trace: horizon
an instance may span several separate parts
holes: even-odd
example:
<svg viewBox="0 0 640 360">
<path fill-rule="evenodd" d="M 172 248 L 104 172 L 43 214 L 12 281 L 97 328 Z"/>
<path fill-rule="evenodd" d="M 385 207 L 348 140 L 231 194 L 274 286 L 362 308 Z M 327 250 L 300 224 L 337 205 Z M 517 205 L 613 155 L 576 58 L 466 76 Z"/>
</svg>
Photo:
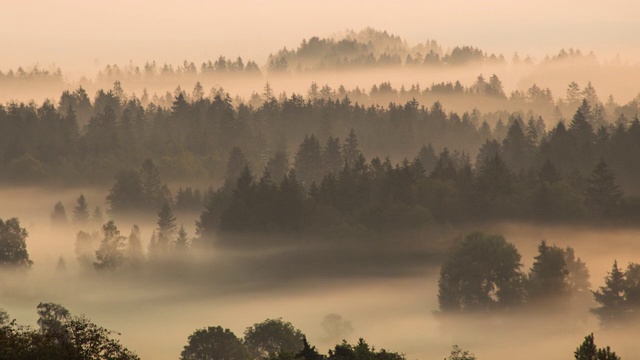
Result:
<svg viewBox="0 0 640 360">
<path fill-rule="evenodd" d="M 523 5 L 500 0 L 481 5 L 457 1 L 445 3 L 406 1 L 392 6 L 379 2 L 366 2 L 367 14 L 361 12 L 364 1 L 309 3 L 303 5 L 291 0 L 270 4 L 266 9 L 264 1 L 248 0 L 231 4 L 203 5 L 194 0 L 182 1 L 177 9 L 169 1 L 127 3 L 121 0 L 110 2 L 107 9 L 95 3 L 87 4 L 78 0 L 66 0 L 61 3 L 51 4 L 32 0 L 5 4 L 8 16 L 0 28 L 6 39 L 6 49 L 22 47 L 20 52 L 7 52 L 0 62 L 0 69 L 30 68 L 37 65 L 41 68 L 60 67 L 67 76 L 75 78 L 91 76 L 108 64 L 144 64 L 145 60 L 176 65 L 186 59 L 197 63 L 220 56 L 255 60 L 260 66 L 264 65 L 269 54 L 284 48 L 297 48 L 302 40 L 315 36 L 328 37 L 346 30 L 358 30 L 369 27 L 399 36 L 411 45 L 433 39 L 445 49 L 466 45 L 476 47 L 488 53 L 503 54 L 508 61 L 516 51 L 523 58 L 529 55 L 538 61 L 563 49 L 579 49 L 585 54 L 593 52 L 600 61 L 607 61 L 619 56 L 623 61 L 637 63 L 640 59 L 640 44 L 634 36 L 640 29 L 636 20 L 640 14 L 631 1 L 617 1 L 615 8 L 608 4 L 572 1 L 560 5 L 549 1 L 527 2 L 528 11 L 522 11 Z M 335 11 L 337 4 L 342 11 Z M 25 49 L 24 44 L 33 44 Z"/>
</svg>

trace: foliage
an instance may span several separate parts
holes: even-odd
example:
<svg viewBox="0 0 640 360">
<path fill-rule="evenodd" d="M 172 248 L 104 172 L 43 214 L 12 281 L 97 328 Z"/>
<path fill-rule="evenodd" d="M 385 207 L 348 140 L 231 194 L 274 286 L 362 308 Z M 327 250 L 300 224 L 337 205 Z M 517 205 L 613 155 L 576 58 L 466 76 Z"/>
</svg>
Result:
<svg viewBox="0 0 640 360">
<path fill-rule="evenodd" d="M 0 358 L 10 360 L 44 359 L 53 360 L 101 360 L 105 359 L 120 360 L 138 360 L 138 356 L 121 345 L 119 341 L 112 337 L 115 333 L 91 322 L 84 316 L 72 316 L 69 311 L 60 305 L 51 303 L 39 303 L 38 308 L 39 317 L 38 321 L 39 329 L 35 330 L 27 327 L 17 325 L 14 321 L 8 324 L 0 324 Z"/>
<path fill-rule="evenodd" d="M 591 310 L 599 317 L 602 326 L 612 326 L 635 321 L 638 317 L 638 313 L 640 309 L 640 264 L 630 263 L 626 270 L 619 268 L 616 260 L 614 262 L 611 270 L 605 278 L 605 285 L 592 292 L 596 301 L 600 306 Z"/>
<path fill-rule="evenodd" d="M 453 345 L 450 355 L 444 360 L 477 360 L 477 359 L 474 354 L 473 354 L 468 351 L 462 349 L 456 345 Z"/>
<path fill-rule="evenodd" d="M 125 259 L 124 252 L 125 243 L 124 242 L 125 237 L 120 235 L 120 232 L 113 221 L 110 221 L 102 226 L 103 238 L 97 251 L 96 252 L 96 257 L 97 261 L 94 264 L 95 268 L 99 270 L 114 270 L 118 268 L 123 264 Z"/>
<path fill-rule="evenodd" d="M 440 274 L 438 298 L 441 311 L 448 312 L 475 310 L 487 310 L 508 308 L 520 304 L 524 299 L 524 275 L 521 271 L 520 255 L 514 245 L 508 242 L 500 235 L 487 235 L 480 232 L 475 232 L 469 234 L 453 248 L 442 266 Z"/>
<path fill-rule="evenodd" d="M 29 258 L 29 256 L 26 245 L 26 239 L 28 235 L 26 229 L 22 228 L 18 219 L 16 218 L 12 218 L 4 221 L 0 218 L 0 267 L 16 269 L 28 269 L 33 263 Z"/>
<path fill-rule="evenodd" d="M 575 350 L 574 355 L 576 360 L 620 360 L 622 359 L 615 354 L 616 353 L 611 351 L 610 347 L 602 348 L 597 348 L 594 342 L 594 338 L 593 334 L 589 334 L 591 335 L 586 336 L 584 342 Z"/>
<path fill-rule="evenodd" d="M 351 345 L 345 341 L 341 344 L 337 344 L 333 350 L 329 350 L 328 360 L 341 360 L 345 359 L 354 360 L 363 360 L 367 359 L 380 360 L 404 360 L 405 356 L 399 353 L 389 352 L 384 349 L 377 351 L 363 340 L 365 339 L 360 338 L 357 344 Z"/>
<path fill-rule="evenodd" d="M 212 360 L 216 359 L 225 360 L 250 360 L 251 356 L 241 340 L 228 329 L 218 326 L 216 327 L 210 327 L 196 330 L 193 334 L 189 335 L 188 342 L 181 354 L 180 360 Z"/>
<path fill-rule="evenodd" d="M 300 330 L 294 328 L 290 322 L 286 322 L 280 318 L 276 319 L 268 319 L 260 323 L 257 323 L 245 330 L 244 337 L 245 343 L 254 359 L 258 359 L 267 357 L 271 357 L 279 353 L 290 353 L 295 354 L 302 350 L 304 346 L 303 340 L 304 336 Z"/>
</svg>

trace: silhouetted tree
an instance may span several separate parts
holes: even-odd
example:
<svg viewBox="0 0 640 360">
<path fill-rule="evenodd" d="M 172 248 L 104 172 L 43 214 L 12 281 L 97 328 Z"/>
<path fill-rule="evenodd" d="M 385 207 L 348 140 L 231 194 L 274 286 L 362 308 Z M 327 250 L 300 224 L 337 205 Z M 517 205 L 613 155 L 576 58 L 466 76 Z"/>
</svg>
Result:
<svg viewBox="0 0 640 360">
<path fill-rule="evenodd" d="M 475 232 L 469 234 L 451 250 L 440 271 L 438 299 L 441 311 L 446 312 L 477 310 L 489 310 L 509 307 L 520 304 L 524 298 L 523 284 L 524 276 L 521 271 L 520 255 L 514 245 L 508 242 L 500 235 L 486 235 L 480 232 Z"/>
<path fill-rule="evenodd" d="M 96 256 L 97 262 L 94 263 L 95 268 L 99 270 L 113 270 L 120 267 L 123 263 L 125 258 L 124 255 L 124 241 L 125 237 L 121 236 L 119 231 L 113 221 L 110 221 L 103 225 L 103 238 L 97 251 L 96 252 Z"/>
<path fill-rule="evenodd" d="M 295 354 L 302 350 L 304 345 L 303 341 L 304 335 L 300 330 L 294 328 L 290 322 L 286 322 L 281 319 L 268 319 L 260 323 L 257 323 L 245 330 L 244 339 L 246 345 L 254 359 L 259 359 L 273 356 L 280 352 L 291 353 Z"/>
<path fill-rule="evenodd" d="M 65 225 L 69 222 L 68 221 L 65 209 L 62 203 L 63 202 L 58 201 L 55 205 L 50 217 L 51 219 L 52 225 L 60 226 L 61 225 Z"/>
<path fill-rule="evenodd" d="M 530 300 L 547 300 L 570 295 L 571 290 L 566 280 L 569 274 L 563 249 L 553 246 L 548 246 L 545 241 L 541 241 L 538 247 L 538 255 L 534 258 L 535 260 L 531 268 L 528 279 L 528 296 Z"/>
<path fill-rule="evenodd" d="M 615 353 L 611 351 L 610 347 L 602 348 L 598 349 L 594 342 L 594 338 L 593 334 L 589 334 L 591 335 L 586 336 L 584 342 L 575 350 L 574 355 L 576 360 L 622 360 Z"/>
<path fill-rule="evenodd" d="M 33 263 L 29 258 L 29 256 L 26 245 L 26 239 L 28 235 L 26 229 L 22 228 L 18 219 L 16 218 L 12 218 L 4 221 L 0 218 L 0 267 L 4 268 L 21 269 L 28 269 Z"/>
<path fill-rule="evenodd" d="M 111 211 L 115 213 L 121 213 L 135 210 L 139 210 L 143 208 L 145 203 L 145 197 L 141 179 L 139 173 L 134 170 L 126 170 L 118 173 L 115 178 L 115 183 L 108 194 L 107 199 Z"/>
<path fill-rule="evenodd" d="M 78 224 L 86 224 L 89 220 L 89 214 L 88 205 L 86 200 L 83 194 L 80 194 L 76 201 L 76 205 L 73 211 L 73 221 Z"/>
<path fill-rule="evenodd" d="M 585 191 L 585 195 L 588 203 L 597 215 L 609 216 L 618 215 L 620 208 L 620 202 L 623 196 L 622 192 L 616 183 L 616 179 L 614 173 L 608 167 L 605 161 L 601 160 L 596 166 L 588 180 L 587 187 Z"/>
<path fill-rule="evenodd" d="M 210 327 L 196 330 L 193 334 L 189 335 L 188 342 L 181 353 L 180 360 L 211 360 L 215 359 L 226 360 L 250 360 L 251 356 L 240 339 L 232 332 L 228 329 L 218 326 L 216 327 Z"/>
</svg>

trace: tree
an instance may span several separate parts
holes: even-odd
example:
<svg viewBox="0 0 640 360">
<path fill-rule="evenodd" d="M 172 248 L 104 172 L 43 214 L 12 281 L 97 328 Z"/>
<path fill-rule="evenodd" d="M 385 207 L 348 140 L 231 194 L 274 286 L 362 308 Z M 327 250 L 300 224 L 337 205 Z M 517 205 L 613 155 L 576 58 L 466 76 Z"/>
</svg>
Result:
<svg viewBox="0 0 640 360">
<path fill-rule="evenodd" d="M 68 221 L 65 209 L 62 203 L 63 202 L 58 201 L 55 205 L 53 211 L 50 216 L 52 224 L 53 225 L 58 226 L 62 225 L 66 225 Z"/>
<path fill-rule="evenodd" d="M 350 132 L 343 145 L 343 154 L 345 162 L 351 166 L 355 164 L 357 158 L 362 154 L 358 146 L 358 140 L 356 136 L 355 131 L 351 128 Z"/>
<path fill-rule="evenodd" d="M 580 258 L 576 258 L 573 248 L 567 247 L 564 251 L 564 256 L 566 267 L 569 272 L 565 280 L 574 295 L 589 293 L 589 289 L 591 285 L 589 280 L 590 276 L 585 263 Z"/>
<path fill-rule="evenodd" d="M 175 242 L 175 250 L 179 252 L 186 252 L 189 248 L 189 242 L 188 235 L 186 231 L 182 225 L 181 225 L 179 231 L 178 229 L 177 236 Z"/>
<path fill-rule="evenodd" d="M 349 344 L 345 341 L 341 344 L 336 345 L 333 350 L 329 350 L 328 360 L 361 360 L 365 359 L 378 360 L 404 360 L 405 358 L 403 354 L 389 352 L 384 349 L 376 352 L 375 349 L 369 346 L 364 339 L 360 338 L 357 344 L 353 345 Z"/>
<path fill-rule="evenodd" d="M 15 320 L 8 324 L 3 324 L 0 320 L 0 358 L 10 360 L 44 359 L 51 360 L 140 360 L 135 354 L 124 347 L 117 340 L 112 337 L 116 333 L 94 324 L 84 316 L 72 316 L 68 310 L 60 305 L 52 303 L 40 303 L 37 308 L 39 316 L 38 323 L 39 329 L 34 329 L 16 324 Z"/>
<path fill-rule="evenodd" d="M 489 235 L 479 232 L 469 234 L 452 249 L 441 268 L 440 274 L 438 298 L 441 311 L 446 312 L 500 309 L 520 304 L 523 300 L 524 293 L 523 284 L 524 276 L 521 271 L 522 264 L 520 262 L 521 256 L 513 244 L 509 243 L 500 235 Z"/>
<path fill-rule="evenodd" d="M 610 347 L 602 348 L 598 349 L 595 344 L 593 334 L 589 334 L 591 335 L 586 336 L 582 344 L 578 347 L 574 353 L 575 360 L 620 360 L 622 359 L 615 354 L 616 353 L 611 351 Z"/>
<path fill-rule="evenodd" d="M 622 198 L 623 194 L 616 182 L 615 174 L 609 169 L 605 161 L 601 160 L 596 166 L 588 180 L 585 192 L 586 199 L 588 204 L 596 214 L 608 217 L 615 215 L 619 213 Z"/>
<path fill-rule="evenodd" d="M 618 266 L 617 261 L 614 261 L 612 269 L 605 278 L 605 286 L 601 286 L 598 290 L 593 292 L 594 298 L 601 306 L 592 310 L 598 317 L 603 325 L 609 325 L 624 318 L 626 312 L 625 293 L 626 288 L 625 274 Z"/>
<path fill-rule="evenodd" d="M 140 182 L 142 195 L 145 205 L 149 208 L 155 208 L 163 201 L 162 190 L 162 183 L 159 171 L 151 159 L 146 159 L 142 164 L 140 174 Z"/>
<path fill-rule="evenodd" d="M 307 186 L 310 186 L 313 182 L 318 183 L 323 175 L 322 156 L 320 145 L 315 135 L 307 136 L 306 135 L 296 154 L 295 158 L 294 167 L 297 175 L 302 183 Z"/>
<path fill-rule="evenodd" d="M 336 342 L 347 337 L 353 330 L 353 327 L 350 321 L 345 320 L 341 315 L 331 313 L 325 316 L 321 324 L 326 336 L 329 341 Z"/>
<path fill-rule="evenodd" d="M 144 263 L 144 254 L 142 249 L 141 240 L 140 230 L 137 225 L 133 225 L 130 235 L 129 235 L 126 253 L 126 257 L 127 261 L 132 268 L 137 269 Z"/>
<path fill-rule="evenodd" d="M 225 180 L 234 182 L 239 176 L 242 172 L 243 168 L 249 165 L 247 160 L 243 152 L 239 147 L 234 146 L 230 153 L 225 175 Z"/>
<path fill-rule="evenodd" d="M 181 354 L 180 360 L 247 360 L 251 359 L 250 354 L 240 339 L 234 333 L 227 329 L 226 330 L 219 326 L 215 327 L 209 327 L 205 329 L 199 329 L 189 336 L 187 344 Z"/>
<path fill-rule="evenodd" d="M 26 229 L 22 228 L 17 218 L 12 218 L 4 221 L 0 218 L 0 267 L 4 268 L 23 269 L 28 269 L 33 263 L 29 258 L 26 243 L 26 239 L 28 235 Z"/>
<path fill-rule="evenodd" d="M 277 182 L 281 181 L 287 174 L 289 170 L 289 160 L 286 152 L 282 151 L 277 151 L 272 158 L 269 159 L 266 166 L 266 171 L 268 171 L 273 180 Z"/>
<path fill-rule="evenodd" d="M 158 211 L 157 229 L 156 233 L 157 237 L 156 249 L 153 250 L 155 254 L 161 253 L 165 254 L 170 248 L 175 240 L 175 235 L 177 227 L 175 217 L 168 202 L 164 202 L 159 212 Z"/>
<path fill-rule="evenodd" d="M 91 220 L 94 224 L 98 225 L 100 225 L 102 224 L 104 220 L 104 216 L 100 206 L 96 206 L 93 211 L 91 216 Z"/>
<path fill-rule="evenodd" d="M 570 295 L 570 289 L 566 279 L 569 273 L 565 259 L 565 253 L 562 249 L 555 246 L 548 246 L 544 240 L 538 245 L 538 253 L 532 266 L 528 279 L 528 285 L 529 289 L 528 294 L 530 300 L 547 300 Z"/>
<path fill-rule="evenodd" d="M 337 174 L 342 168 L 344 162 L 341 149 L 340 142 L 339 138 L 329 137 L 326 143 L 322 153 L 322 159 L 324 172 L 327 173 L 332 172 Z"/>
<path fill-rule="evenodd" d="M 80 194 L 76 201 L 76 205 L 73 210 L 73 221 L 78 224 L 86 224 L 89 219 L 89 214 L 88 205 L 84 195 Z"/>
<path fill-rule="evenodd" d="M 453 345 L 450 355 L 444 360 L 475 360 L 477 359 L 474 354 L 473 354 L 468 351 L 462 349 L 457 345 Z"/>
<path fill-rule="evenodd" d="M 136 170 L 125 170 L 119 172 L 115 178 L 115 182 L 107 197 L 107 202 L 109 203 L 111 211 L 115 213 L 123 213 L 143 209 L 146 199 L 140 175 Z"/>
<path fill-rule="evenodd" d="M 294 328 L 290 322 L 286 322 L 280 318 L 276 319 L 268 319 L 260 323 L 257 323 L 245 330 L 244 337 L 245 343 L 255 360 L 273 356 L 281 352 L 292 353 L 294 354 L 303 349 L 303 333 L 299 330 Z"/>
<path fill-rule="evenodd" d="M 119 231 L 113 221 L 110 221 L 103 225 L 103 238 L 101 241 L 99 248 L 96 252 L 96 256 L 97 262 L 94 263 L 95 268 L 99 270 L 113 270 L 121 266 L 124 261 L 124 236 L 121 236 Z"/>
</svg>

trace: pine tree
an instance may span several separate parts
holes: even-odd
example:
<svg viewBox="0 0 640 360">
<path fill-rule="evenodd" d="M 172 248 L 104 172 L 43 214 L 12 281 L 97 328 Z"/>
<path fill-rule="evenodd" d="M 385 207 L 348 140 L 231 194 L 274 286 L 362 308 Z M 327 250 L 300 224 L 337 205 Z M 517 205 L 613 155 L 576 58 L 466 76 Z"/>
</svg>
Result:
<svg viewBox="0 0 640 360">
<path fill-rule="evenodd" d="M 358 140 L 356 136 L 355 131 L 351 128 L 350 132 L 343 145 L 343 152 L 344 160 L 349 166 L 353 166 L 361 153 L 358 146 Z"/>
<path fill-rule="evenodd" d="M 608 325 L 623 318 L 626 312 L 625 295 L 625 278 L 624 274 L 618 266 L 617 261 L 614 261 L 612 269 L 605 278 L 605 286 L 600 287 L 599 290 L 593 292 L 594 298 L 601 306 L 592 310 L 599 318 L 603 325 Z"/>
<path fill-rule="evenodd" d="M 225 180 L 234 183 L 241 173 L 244 167 L 249 165 L 247 160 L 244 154 L 240 148 L 236 146 L 231 150 L 227 164 L 225 176 Z"/>
<path fill-rule="evenodd" d="M 623 194 L 616 182 L 615 174 L 609 169 L 605 161 L 601 160 L 596 166 L 588 180 L 585 194 L 588 204 L 597 215 L 613 216 L 619 213 L 622 198 Z"/>
<path fill-rule="evenodd" d="M 65 209 L 62 203 L 63 202 L 58 201 L 55 205 L 53 211 L 50 216 L 51 221 L 53 225 L 58 226 L 62 225 L 66 225 L 68 221 Z"/>
<path fill-rule="evenodd" d="M 186 252 L 189 248 L 189 244 L 188 235 L 186 231 L 182 225 L 181 225 L 179 230 L 178 230 L 176 239 L 175 244 L 175 250 L 179 252 Z"/>
<path fill-rule="evenodd" d="M 156 253 L 166 253 L 173 244 L 177 227 L 176 223 L 176 219 L 168 202 L 164 202 L 158 214 L 157 229 L 156 236 L 157 234 L 157 240 L 156 247 L 157 245 Z"/>
<path fill-rule="evenodd" d="M 159 172 L 152 160 L 146 158 L 141 167 L 140 176 L 140 180 L 143 200 L 146 206 L 152 208 L 157 206 L 162 199 L 162 183 Z"/>
<path fill-rule="evenodd" d="M 319 182 L 323 174 L 322 171 L 322 155 L 320 145 L 316 137 L 312 134 L 311 136 L 306 136 L 301 144 L 295 157 L 294 166 L 297 176 L 304 185 L 309 186 L 314 182 Z"/>
<path fill-rule="evenodd" d="M 76 205 L 73 210 L 73 222 L 80 224 L 86 224 L 89 220 L 89 212 L 87 203 L 84 195 L 80 194 L 76 201 Z"/>
<path fill-rule="evenodd" d="M 140 230 L 137 225 L 133 225 L 131 232 L 128 239 L 126 258 L 128 262 L 132 268 L 137 269 L 144 263 L 144 256 L 141 243 L 141 239 Z"/>
<path fill-rule="evenodd" d="M 566 279 L 569 274 L 566 263 L 564 251 L 556 246 L 548 246 L 544 240 L 538 246 L 538 254 L 535 259 L 529 275 L 529 298 L 537 300 L 569 295 L 571 290 L 568 285 Z"/>
<path fill-rule="evenodd" d="M 598 349 L 595 344 L 594 339 L 593 333 L 585 337 L 585 338 L 582 344 L 578 347 L 574 353 L 575 360 L 621 360 L 621 358 L 616 355 L 615 352 L 611 351 L 610 347 L 602 348 Z"/>
</svg>

